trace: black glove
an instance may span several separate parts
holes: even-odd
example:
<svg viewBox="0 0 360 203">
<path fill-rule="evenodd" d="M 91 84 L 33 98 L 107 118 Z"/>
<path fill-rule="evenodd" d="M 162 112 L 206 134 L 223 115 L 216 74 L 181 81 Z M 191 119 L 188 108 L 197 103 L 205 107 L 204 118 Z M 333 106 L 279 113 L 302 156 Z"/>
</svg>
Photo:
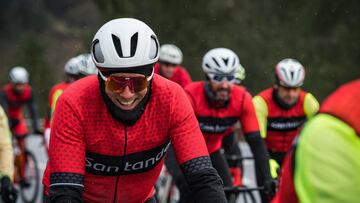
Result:
<svg viewBox="0 0 360 203">
<path fill-rule="evenodd" d="M 0 181 L 1 187 L 0 186 L 1 197 L 3 201 L 3 202 L 10 203 L 15 203 L 17 198 L 17 193 L 18 193 L 16 189 L 15 189 L 8 176 L 3 176 Z"/>
<path fill-rule="evenodd" d="M 12 129 L 16 127 L 20 122 L 20 120 L 18 119 L 10 119 L 10 128 Z"/>
<path fill-rule="evenodd" d="M 264 182 L 264 191 L 266 195 L 267 195 L 269 200 L 270 200 L 275 196 L 277 185 L 277 181 L 273 179 L 269 179 Z"/>
<path fill-rule="evenodd" d="M 37 135 L 43 135 L 43 131 L 42 131 L 39 129 L 34 129 L 34 134 Z"/>
</svg>

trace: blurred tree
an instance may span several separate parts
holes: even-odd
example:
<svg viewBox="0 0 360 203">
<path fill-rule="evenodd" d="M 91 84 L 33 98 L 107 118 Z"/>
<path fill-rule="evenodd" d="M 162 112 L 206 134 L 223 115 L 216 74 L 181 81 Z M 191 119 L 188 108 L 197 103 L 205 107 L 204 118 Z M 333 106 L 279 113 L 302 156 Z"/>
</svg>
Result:
<svg viewBox="0 0 360 203">
<path fill-rule="evenodd" d="M 265 0 L 257 1 L 244 0 L 240 1 L 230 0 L 217 1 L 213 0 L 176 1 L 170 0 L 147 1 L 143 0 L 124 1 L 106 0 L 95 0 L 103 14 L 104 21 L 114 18 L 123 17 L 133 17 L 141 19 L 150 25 L 158 35 L 161 43 L 175 43 L 184 51 L 184 63 L 193 77 L 198 80 L 203 78 L 201 70 L 201 60 L 204 53 L 209 49 L 216 47 L 227 47 L 237 52 L 247 72 L 246 85 L 255 93 L 273 84 L 274 78 L 273 69 L 277 62 L 284 58 L 290 57 L 298 59 L 306 68 L 307 74 L 305 88 L 313 93 L 322 100 L 331 91 L 340 84 L 359 77 L 360 72 L 356 65 L 359 61 L 359 54 L 360 28 L 358 24 L 360 17 L 360 2 L 355 0 L 342 2 L 334 0 L 327 1 L 321 0 L 289 1 L 281 0 L 269 1 Z"/>
<path fill-rule="evenodd" d="M 81 0 L 64 1 L 50 0 L 14 0 L 12 1 L 1 1 L 0 14 L 0 74 L 6 76 L 6 71 L 13 65 L 22 63 L 29 66 L 33 81 L 42 100 L 46 101 L 47 92 L 43 87 L 50 87 L 60 79 L 64 64 L 69 58 L 82 52 L 88 52 L 93 37 L 96 31 L 102 24 L 111 19 L 121 17 L 134 17 L 144 21 L 151 26 L 160 39 L 160 43 L 173 43 L 179 46 L 184 54 L 184 64 L 195 80 L 203 79 L 201 67 L 201 60 L 206 51 L 215 47 L 228 47 L 236 52 L 247 72 L 245 83 L 251 92 L 255 93 L 273 84 L 273 71 L 275 64 L 284 58 L 289 57 L 296 58 L 305 66 L 307 75 L 304 87 L 315 94 L 320 100 L 340 84 L 359 77 L 360 71 L 357 65 L 360 59 L 360 27 L 358 26 L 360 18 L 360 1 L 354 0 L 343 1 L 331 0 L 311 0 L 297 1 L 275 0 L 271 1 L 265 0 L 254 1 L 248 0 L 237 1 L 233 0 L 195 0 L 191 1 L 159 0 L 154 1 L 140 0 L 95 0 L 91 1 Z M 7 81 L 7 77 L 0 77 L 1 84 Z M 57 79 L 52 81 L 48 77 Z"/>
<path fill-rule="evenodd" d="M 13 65 L 19 65 L 23 66 L 29 71 L 30 75 L 30 83 L 35 91 L 35 98 L 37 101 L 39 106 L 39 110 L 43 113 L 46 108 L 47 101 L 47 97 L 50 87 L 48 84 L 51 84 L 53 80 L 53 76 L 52 71 L 49 66 L 44 59 L 44 44 L 41 43 L 36 36 L 30 33 L 25 35 L 24 39 L 21 43 L 19 50 L 18 48 L 17 58 L 14 58 Z"/>
</svg>

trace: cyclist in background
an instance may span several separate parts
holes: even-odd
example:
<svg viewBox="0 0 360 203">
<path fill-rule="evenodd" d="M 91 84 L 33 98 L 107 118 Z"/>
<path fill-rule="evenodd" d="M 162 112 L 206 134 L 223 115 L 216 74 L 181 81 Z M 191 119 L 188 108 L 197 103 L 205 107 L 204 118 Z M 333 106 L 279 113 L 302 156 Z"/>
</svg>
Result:
<svg viewBox="0 0 360 203">
<path fill-rule="evenodd" d="M 273 203 L 285 203 L 290 202 L 295 203 L 299 202 L 304 203 L 317 202 L 336 203 L 340 202 L 353 203 L 359 202 L 360 186 L 359 188 L 360 178 L 360 117 L 359 99 L 360 91 L 360 79 L 341 86 L 324 101 L 320 109 L 320 113 L 306 123 L 295 145 L 285 159 L 278 193 L 274 199 Z"/>
<path fill-rule="evenodd" d="M 76 57 L 77 59 L 77 64 L 79 75 L 80 78 L 87 77 L 85 76 L 93 75 L 97 74 L 98 71 L 91 57 L 91 54 L 85 53 L 87 54 L 81 54 Z"/>
<path fill-rule="evenodd" d="M 25 187 L 29 185 L 25 177 L 25 138 L 29 133 L 23 114 L 23 108 L 27 105 L 29 110 L 32 121 L 33 132 L 36 134 L 42 134 L 39 127 L 38 118 L 37 106 L 35 102 L 34 92 L 32 88 L 29 84 L 29 75 L 27 71 L 24 67 L 17 66 L 11 69 L 9 75 L 10 79 L 10 83 L 5 85 L 1 96 L 1 103 L 4 109 L 7 113 L 10 121 L 10 128 L 17 141 L 20 151 L 20 155 L 19 157 L 21 161 L 20 172 L 21 179 L 20 182 Z"/>
<path fill-rule="evenodd" d="M 239 121 L 235 123 L 233 132 L 229 133 L 229 135 L 225 136 L 224 137 L 222 141 L 222 148 L 224 149 L 224 153 L 226 157 L 227 157 L 227 162 L 229 166 L 230 172 L 232 178 L 232 182 L 234 186 L 240 186 L 242 183 L 242 174 L 243 172 L 241 171 L 242 165 L 242 161 L 240 160 L 234 160 L 228 159 L 228 158 L 232 157 L 237 158 L 241 157 L 241 151 L 239 147 L 239 142 L 238 138 L 243 136 L 243 132 L 242 131 L 240 122 Z M 235 77 L 234 84 L 239 85 L 241 86 L 242 82 L 245 78 L 245 70 L 241 64 L 239 62 L 239 65 L 236 70 L 235 73 Z"/>
<path fill-rule="evenodd" d="M 90 76 L 77 81 L 65 90 L 57 102 L 53 118 L 49 156 L 49 160 L 43 180 L 46 189 L 45 194 L 49 202 L 155 202 L 154 193 L 154 185 L 160 173 L 168 145 L 172 143 L 177 159 L 192 190 L 197 202 L 226 202 L 221 180 L 216 171 L 212 166 L 203 138 L 190 103 L 183 89 L 178 85 L 154 73 L 153 65 L 157 62 L 159 55 L 159 44 L 155 33 L 144 23 L 138 20 L 130 18 L 121 18 L 110 21 L 102 26 L 95 35 L 92 45 L 91 54 L 94 62 L 99 70 L 98 76 Z"/>
<path fill-rule="evenodd" d="M 268 163 L 269 156 L 266 150 L 264 142 L 261 138 L 251 95 L 242 87 L 234 85 L 235 79 L 235 72 L 239 66 L 239 60 L 236 54 L 231 50 L 224 48 L 216 48 L 207 52 L 203 58 L 202 67 L 205 74 L 206 80 L 199 82 L 195 82 L 187 86 L 185 90 L 188 94 L 207 145 L 207 148 L 214 166 L 217 170 L 223 181 L 225 186 L 233 186 L 228 166 L 223 156 L 220 152 L 223 137 L 233 133 L 233 126 L 238 120 L 241 123 L 246 140 L 250 147 L 254 155 L 256 166 L 259 170 L 259 175 L 258 184 L 265 187 L 265 191 L 268 195 L 262 195 L 265 200 L 273 195 L 275 191 L 275 185 L 271 177 Z"/>
<path fill-rule="evenodd" d="M 75 81 L 86 76 L 96 74 L 97 70 L 95 65 L 92 60 L 90 54 L 82 54 L 68 60 L 64 67 L 65 79 L 61 82 L 57 84 L 52 87 L 49 93 L 48 100 L 47 112 L 46 116 L 44 120 L 44 137 L 46 144 L 46 148 L 48 149 L 49 142 L 50 138 L 50 128 L 51 118 L 53 113 L 55 109 L 56 102 L 59 97 L 68 86 Z"/>
<path fill-rule="evenodd" d="M 271 159 L 274 160 L 281 166 L 286 153 L 291 149 L 291 145 L 295 137 L 299 132 L 304 122 L 318 111 L 319 104 L 312 94 L 301 89 L 305 76 L 305 69 L 297 60 L 288 58 L 280 61 L 275 68 L 275 76 L 276 82 L 274 86 L 259 93 L 253 100 L 260 126 L 262 136 L 265 140 Z"/>
<path fill-rule="evenodd" d="M 14 161 L 10 128 L 9 130 L 8 120 L 6 115 L 2 107 L 0 105 L 0 191 L 1 197 L 4 202 L 15 202 L 16 200 L 17 194 L 16 190 L 13 185 L 12 181 L 14 174 Z"/>
<path fill-rule="evenodd" d="M 160 50 L 159 61 L 154 67 L 154 72 L 170 80 L 179 84 L 180 86 L 184 87 L 190 83 L 192 81 L 190 76 L 184 67 L 180 66 L 183 60 L 183 55 L 180 49 L 176 46 L 172 44 L 165 44 L 161 46 Z"/>
</svg>

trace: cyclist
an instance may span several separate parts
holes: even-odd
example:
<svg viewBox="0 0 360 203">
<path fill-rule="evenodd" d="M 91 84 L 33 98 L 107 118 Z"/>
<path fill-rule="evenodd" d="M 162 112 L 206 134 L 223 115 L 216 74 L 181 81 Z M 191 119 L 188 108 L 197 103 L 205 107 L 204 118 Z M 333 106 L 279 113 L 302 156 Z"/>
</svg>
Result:
<svg viewBox="0 0 360 203">
<path fill-rule="evenodd" d="M 286 158 L 284 162 L 283 170 L 278 193 L 274 199 L 274 203 L 294 202 L 292 203 L 302 202 L 306 203 L 311 202 L 323 202 L 332 203 L 343 202 L 352 203 L 359 202 L 360 186 L 359 188 L 360 178 L 360 119 L 360 109 L 358 105 L 358 96 L 360 93 L 360 80 L 356 80 L 342 86 L 329 96 L 322 105 L 318 114 L 306 124 L 297 140 L 296 144 Z"/>
<path fill-rule="evenodd" d="M 265 186 L 267 195 L 272 196 L 275 190 L 275 186 L 270 174 L 268 162 L 269 156 L 266 150 L 265 145 L 260 135 L 258 123 L 254 109 L 251 95 L 242 87 L 234 85 L 235 78 L 234 74 L 239 65 L 239 60 L 236 54 L 231 50 L 224 48 L 216 48 L 207 52 L 203 58 L 202 67 L 205 74 L 206 80 L 199 82 L 195 82 L 187 86 L 185 90 L 188 94 L 207 145 L 207 148 L 214 166 L 217 170 L 223 181 L 225 186 L 232 186 L 231 178 L 228 166 L 220 152 L 223 137 L 233 132 L 233 126 L 238 120 L 241 123 L 245 137 L 253 153 L 257 168 L 259 168 L 260 174 L 259 184 Z M 265 193 L 263 195 L 265 200 Z"/>
<path fill-rule="evenodd" d="M 242 133 L 240 122 L 236 122 L 234 126 L 234 131 L 225 136 L 224 137 L 222 141 L 222 147 L 224 151 L 225 156 L 230 157 L 235 157 L 233 158 L 241 157 L 241 153 L 240 149 L 238 145 L 239 141 L 238 142 L 238 137 L 243 136 L 243 131 Z M 240 160 L 234 160 L 228 159 L 227 162 L 229 166 L 230 172 L 232 178 L 232 182 L 234 186 L 240 186 L 242 183 L 242 173 L 241 169 L 242 167 L 242 161 Z M 235 73 L 235 77 L 234 84 L 239 85 L 241 85 L 243 80 L 245 79 L 245 70 L 243 66 L 239 63 L 239 65 L 236 70 Z"/>
<path fill-rule="evenodd" d="M 305 69 L 297 60 L 288 58 L 280 61 L 275 68 L 275 76 L 276 82 L 274 86 L 261 92 L 253 99 L 261 130 L 261 134 L 264 139 L 271 158 L 277 162 L 281 166 L 285 155 L 290 149 L 294 138 L 298 133 L 303 123 L 317 112 L 319 107 L 319 104 L 312 94 L 301 89 L 305 76 Z"/>
<path fill-rule="evenodd" d="M 8 124 L 8 120 L 6 115 L 2 107 L 0 105 L 0 191 L 1 197 L 4 202 L 15 202 L 16 200 L 17 194 L 16 190 L 13 185 L 12 180 L 11 180 L 14 174 L 13 149 L 12 148 L 11 135 L 10 130 Z"/>
<path fill-rule="evenodd" d="M 93 61 L 92 62 L 91 54 L 85 53 L 87 54 L 81 54 L 76 57 L 77 59 L 77 64 L 79 73 L 79 77 L 82 78 L 90 75 L 94 75 L 97 74 L 98 71 Z"/>
<path fill-rule="evenodd" d="M 19 159 L 21 160 L 20 168 L 19 166 L 21 179 L 20 181 L 23 186 L 29 186 L 28 182 L 25 178 L 25 137 L 29 134 L 23 114 L 23 109 L 25 105 L 27 105 L 31 116 L 32 122 L 33 132 L 36 134 L 42 134 L 38 122 L 38 116 L 36 102 L 35 104 L 34 92 L 32 88 L 29 84 L 29 75 L 27 71 L 24 67 L 17 66 L 11 69 L 9 74 L 10 78 L 10 83 L 5 85 L 1 96 L 1 103 L 4 109 L 7 113 L 10 121 L 10 128 L 17 141 L 20 151 Z"/>
<path fill-rule="evenodd" d="M 159 62 L 155 65 L 154 69 L 155 73 L 159 74 L 164 77 L 179 84 L 180 86 L 184 87 L 190 83 L 192 81 L 190 76 L 186 70 L 185 68 L 180 65 L 182 63 L 183 59 L 183 55 L 180 49 L 176 46 L 172 44 L 163 44 L 160 49 Z"/>
<path fill-rule="evenodd" d="M 153 66 L 158 59 L 158 41 L 154 32 L 144 23 L 138 20 L 130 18 L 121 18 L 110 21 L 101 27 L 94 37 L 91 50 L 92 57 L 99 70 L 98 77 L 90 76 L 77 81 L 68 88 L 58 100 L 53 119 L 49 155 L 49 161 L 44 176 L 43 182 L 46 188 L 45 194 L 50 202 L 154 202 L 154 184 L 158 177 L 163 164 L 167 147 L 171 141 L 178 160 L 198 202 L 226 202 L 221 180 L 216 171 L 212 166 L 208 153 L 193 111 L 185 93 L 180 86 L 153 73 Z"/>
<path fill-rule="evenodd" d="M 91 54 L 82 54 L 75 57 L 69 59 L 65 65 L 64 69 L 65 77 L 64 81 L 57 84 L 52 87 L 49 93 L 47 110 L 47 114 L 44 120 L 44 136 L 46 143 L 46 147 L 48 148 L 50 136 L 50 123 L 52 115 L 54 111 L 56 102 L 59 97 L 68 86 L 75 81 L 83 77 L 97 73 L 96 67 L 91 58 Z"/>
</svg>

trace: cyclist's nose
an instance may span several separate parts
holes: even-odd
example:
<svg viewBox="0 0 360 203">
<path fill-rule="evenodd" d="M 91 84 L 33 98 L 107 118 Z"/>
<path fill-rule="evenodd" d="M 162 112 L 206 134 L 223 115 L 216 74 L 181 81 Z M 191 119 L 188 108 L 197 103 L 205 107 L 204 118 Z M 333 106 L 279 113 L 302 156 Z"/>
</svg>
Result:
<svg viewBox="0 0 360 203">
<path fill-rule="evenodd" d="M 223 81 L 221 84 L 222 89 L 226 89 L 229 88 L 229 82 L 227 81 Z"/>
<path fill-rule="evenodd" d="M 135 94 L 133 90 L 128 86 L 127 85 L 121 93 L 119 93 L 119 96 L 123 97 L 125 99 L 129 99 L 133 98 Z"/>
</svg>

